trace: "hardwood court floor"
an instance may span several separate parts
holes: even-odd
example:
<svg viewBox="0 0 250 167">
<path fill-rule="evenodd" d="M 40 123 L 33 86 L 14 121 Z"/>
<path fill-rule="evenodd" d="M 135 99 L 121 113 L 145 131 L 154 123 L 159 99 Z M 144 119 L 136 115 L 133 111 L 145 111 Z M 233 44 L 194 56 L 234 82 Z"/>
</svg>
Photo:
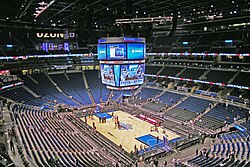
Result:
<svg viewBox="0 0 250 167">
<path fill-rule="evenodd" d="M 158 128 L 159 133 L 157 132 L 150 132 L 150 130 L 153 125 L 134 116 L 128 113 L 121 111 L 115 111 L 114 114 L 118 116 L 120 122 L 124 123 L 128 123 L 132 125 L 132 129 L 126 130 L 119 130 L 117 127 L 115 130 L 115 123 L 112 118 L 108 119 L 106 123 L 99 123 L 99 118 L 93 115 L 93 119 L 89 118 L 87 119 L 87 123 L 92 127 L 94 121 L 98 132 L 102 134 L 107 138 L 119 146 L 120 144 L 126 150 L 124 151 L 130 152 L 131 150 L 134 151 L 134 147 L 136 143 L 138 149 L 142 143 L 144 148 L 144 144 L 134 138 L 136 138 L 145 135 L 150 134 L 156 137 L 159 136 L 159 139 L 163 140 L 162 139 L 162 135 L 163 129 L 162 128 Z M 165 130 L 169 140 L 180 137 L 180 136 L 165 129 L 164 130 Z M 84 118 L 81 119 L 84 121 Z"/>
</svg>

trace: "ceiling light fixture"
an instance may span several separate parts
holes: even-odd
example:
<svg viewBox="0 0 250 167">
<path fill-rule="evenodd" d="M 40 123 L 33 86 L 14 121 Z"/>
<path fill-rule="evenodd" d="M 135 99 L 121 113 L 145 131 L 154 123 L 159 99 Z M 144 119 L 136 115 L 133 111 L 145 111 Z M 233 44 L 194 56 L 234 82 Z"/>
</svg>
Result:
<svg viewBox="0 0 250 167">
<path fill-rule="evenodd" d="M 51 0 L 53 1 L 50 1 L 50 3 L 45 3 L 44 1 L 42 2 L 37 3 L 42 6 L 39 6 L 41 7 L 36 8 L 36 12 L 37 13 L 33 15 L 35 15 L 35 19 L 36 18 L 42 13 L 55 2 L 55 0 Z M 39 10 L 37 10 L 37 9 L 41 9 Z"/>
</svg>

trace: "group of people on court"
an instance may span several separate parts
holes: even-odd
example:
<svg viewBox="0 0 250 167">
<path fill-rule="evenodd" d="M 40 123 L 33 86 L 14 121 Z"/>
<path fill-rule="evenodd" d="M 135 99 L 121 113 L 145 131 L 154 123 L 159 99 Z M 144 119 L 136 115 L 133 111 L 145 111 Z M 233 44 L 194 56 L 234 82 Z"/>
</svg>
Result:
<svg viewBox="0 0 250 167">
<path fill-rule="evenodd" d="M 85 113 L 84 118 L 86 125 L 87 123 L 87 114 L 90 119 L 91 117 L 91 120 L 95 120 L 94 119 L 93 117 L 94 113 L 92 110 L 91 112 Z"/>
<path fill-rule="evenodd" d="M 152 128 L 151 126 L 150 132 L 154 132 L 155 131 L 159 133 L 158 128 L 158 126 L 153 126 Z"/>
<path fill-rule="evenodd" d="M 112 117 L 112 119 L 115 123 L 115 129 L 118 128 L 119 130 L 120 126 L 120 122 L 119 119 L 117 115 L 114 115 L 113 111 L 111 115 Z M 107 118 L 105 117 L 99 117 L 99 122 L 102 123 L 106 123 Z M 96 126 L 94 121 L 92 124 L 92 125 L 95 130 L 96 130 Z M 87 123 L 87 117 L 85 114 L 84 119 L 85 117 L 85 123 Z M 90 116 L 88 117 L 93 119 L 93 115 L 88 115 Z"/>
<path fill-rule="evenodd" d="M 108 118 L 104 117 L 99 117 L 99 123 L 106 123 L 106 119 Z"/>
</svg>

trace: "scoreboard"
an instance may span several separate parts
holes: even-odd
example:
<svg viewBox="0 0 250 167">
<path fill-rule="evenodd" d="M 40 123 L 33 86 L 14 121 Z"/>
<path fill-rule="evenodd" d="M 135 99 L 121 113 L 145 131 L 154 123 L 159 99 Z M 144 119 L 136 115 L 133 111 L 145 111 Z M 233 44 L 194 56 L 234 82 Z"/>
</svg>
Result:
<svg viewBox="0 0 250 167">
<path fill-rule="evenodd" d="M 100 62 L 101 77 L 102 83 L 108 85 L 109 90 L 113 88 L 116 89 L 118 88 L 123 89 L 128 89 L 128 87 L 134 88 L 139 85 L 143 84 L 144 79 L 145 65 L 145 49 L 146 51 L 145 42 L 145 38 L 140 38 L 114 37 L 109 38 L 103 38 L 99 39 L 98 44 L 98 58 Z"/>
</svg>

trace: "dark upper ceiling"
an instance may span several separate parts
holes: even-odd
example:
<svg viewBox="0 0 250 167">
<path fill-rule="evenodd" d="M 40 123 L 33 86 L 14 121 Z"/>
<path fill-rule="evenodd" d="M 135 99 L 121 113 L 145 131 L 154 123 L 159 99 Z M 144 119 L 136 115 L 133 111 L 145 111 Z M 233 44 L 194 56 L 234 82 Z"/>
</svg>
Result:
<svg viewBox="0 0 250 167">
<path fill-rule="evenodd" d="M 89 26 L 98 29 L 110 29 L 114 24 L 114 20 L 118 18 L 133 17 L 147 17 L 169 16 L 173 15 L 173 0 L 86 0 L 27 0 L 1 0 L 0 13 L 0 25 L 21 25 L 41 27 L 64 27 Z M 243 23 L 250 22 L 250 0 L 176 0 L 176 6 L 178 17 L 178 25 L 198 25 L 202 27 L 206 24 L 216 23 L 217 25 L 223 23 L 220 21 L 225 21 L 231 24 L 238 23 Z M 51 2 L 51 5 L 35 19 L 36 10 L 40 10 Z"/>
</svg>

